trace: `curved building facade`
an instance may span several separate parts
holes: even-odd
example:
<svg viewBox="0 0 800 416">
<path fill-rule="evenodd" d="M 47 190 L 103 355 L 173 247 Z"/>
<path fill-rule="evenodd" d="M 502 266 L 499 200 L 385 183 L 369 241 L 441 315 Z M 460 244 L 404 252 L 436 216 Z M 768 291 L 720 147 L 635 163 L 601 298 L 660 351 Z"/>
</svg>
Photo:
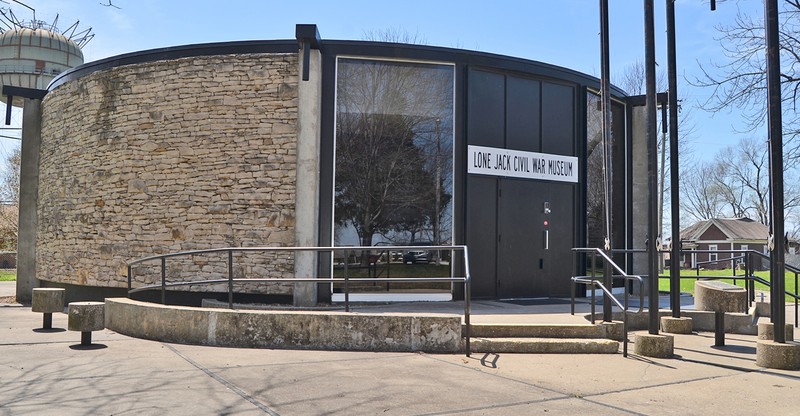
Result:
<svg viewBox="0 0 800 416">
<path fill-rule="evenodd" d="M 307 259 L 288 254 L 236 258 L 235 277 L 339 276 L 343 264 L 387 269 L 394 276 L 406 273 L 456 273 L 460 263 L 429 246 L 464 243 L 469 246 L 475 298 L 562 296 L 569 294 L 569 278 L 579 266 L 574 264 L 570 248 L 585 245 L 591 239 L 599 132 L 598 79 L 571 70 L 518 58 L 446 48 L 374 42 L 321 40 L 314 26 L 299 25 L 297 39 L 194 45 L 132 53 L 79 66 L 60 75 L 51 83 L 41 104 L 36 222 L 23 231 L 35 235 L 35 277 L 39 284 L 65 286 L 84 297 L 120 294 L 128 286 L 126 264 L 133 259 L 172 252 L 225 247 L 270 246 L 377 246 L 369 261 L 338 255 Z M 169 281 L 223 277 L 227 272 L 226 260 L 197 256 L 167 264 Z M 303 297 L 299 304 L 335 300 L 338 288 L 323 284 L 301 290 L 290 284 L 253 284 L 241 291 L 257 295 Z M 628 169 L 627 115 L 623 92 L 616 89 L 614 111 L 615 159 L 621 173 Z M 380 245 L 419 245 L 421 250 L 402 253 L 379 253 Z M 133 286 L 157 282 L 157 273 L 139 272 Z M 458 288 L 436 286 L 427 289 L 459 297 Z M 190 287 L 183 292 L 217 292 L 223 287 Z M 403 290 L 402 285 L 376 289 L 391 294 Z"/>
</svg>

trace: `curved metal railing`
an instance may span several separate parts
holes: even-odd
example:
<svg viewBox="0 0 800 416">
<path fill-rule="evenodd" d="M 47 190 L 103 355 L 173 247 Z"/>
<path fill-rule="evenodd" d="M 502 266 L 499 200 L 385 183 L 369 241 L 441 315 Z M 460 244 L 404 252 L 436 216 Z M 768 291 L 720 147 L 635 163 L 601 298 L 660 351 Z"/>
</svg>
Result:
<svg viewBox="0 0 800 416">
<path fill-rule="evenodd" d="M 693 262 L 692 268 L 695 272 L 695 276 L 680 276 L 681 279 L 710 280 L 731 279 L 735 285 L 739 279 L 744 280 L 748 294 L 749 304 L 755 301 L 756 290 L 755 283 L 761 284 L 771 289 L 771 281 L 755 275 L 757 259 L 762 264 L 771 261 L 771 257 L 761 252 L 747 249 L 749 250 L 681 250 L 681 255 L 690 254 L 716 254 L 727 254 L 731 257 L 710 260 Z M 800 292 L 800 268 L 788 264 L 784 264 L 785 271 L 794 274 L 794 292 L 785 289 L 784 294 L 793 300 L 795 313 L 794 326 L 798 327 L 800 323 Z M 700 275 L 701 266 L 712 264 L 724 264 L 729 263 L 734 266 L 742 263 L 742 274 L 736 274 L 736 268 L 734 267 L 732 275 Z M 663 275 L 659 277 L 669 277 Z"/>
<path fill-rule="evenodd" d="M 623 356 L 627 358 L 628 344 L 628 335 L 627 314 L 629 311 L 629 292 L 631 282 L 639 282 L 639 305 L 637 313 L 643 310 L 644 299 L 643 280 L 641 276 L 628 274 L 609 257 L 602 249 L 596 248 L 572 248 L 574 254 L 582 253 L 591 254 L 591 275 L 581 276 L 573 276 L 571 279 L 571 314 L 574 315 L 575 311 L 575 299 L 576 285 L 581 284 L 599 289 L 603 292 L 605 300 L 618 307 L 622 312 L 623 336 Z M 607 266 L 611 267 L 605 267 L 619 274 L 611 274 L 611 280 L 618 279 L 623 279 L 624 291 L 624 300 L 622 303 L 614 296 L 610 288 L 606 287 L 603 281 L 596 279 L 595 270 L 596 257 L 599 255 Z M 595 324 L 596 295 L 595 290 L 591 290 L 591 322 Z"/>
<path fill-rule="evenodd" d="M 316 247 L 232 247 L 178 252 L 152 256 L 133 260 L 127 263 L 128 283 L 128 296 L 134 293 L 151 290 L 161 290 L 161 304 L 166 304 L 166 288 L 227 283 L 228 307 L 233 310 L 234 283 L 264 282 L 289 284 L 300 283 L 344 283 L 345 312 L 350 312 L 350 283 L 400 283 L 424 283 L 439 282 L 464 283 L 464 298 L 465 350 L 467 357 L 471 354 L 470 346 L 471 326 L 470 322 L 471 300 L 471 280 L 468 250 L 466 245 L 434 246 L 423 246 L 426 251 L 450 251 L 463 253 L 464 276 L 454 276 L 451 268 L 451 277 L 419 277 L 391 278 L 367 277 L 351 278 L 349 274 L 348 261 L 351 252 L 394 251 L 408 251 L 419 250 L 423 247 L 418 246 L 378 246 Z M 234 253 L 246 253 L 248 252 L 268 253 L 273 252 L 296 252 L 330 253 L 333 258 L 334 252 L 344 252 L 344 277 L 317 278 L 312 276 L 287 278 L 251 277 L 234 277 Z M 172 258 L 214 254 L 227 253 L 227 279 L 210 279 L 174 282 L 167 282 L 167 260 Z M 161 283 L 133 288 L 133 265 L 160 261 Z"/>
</svg>

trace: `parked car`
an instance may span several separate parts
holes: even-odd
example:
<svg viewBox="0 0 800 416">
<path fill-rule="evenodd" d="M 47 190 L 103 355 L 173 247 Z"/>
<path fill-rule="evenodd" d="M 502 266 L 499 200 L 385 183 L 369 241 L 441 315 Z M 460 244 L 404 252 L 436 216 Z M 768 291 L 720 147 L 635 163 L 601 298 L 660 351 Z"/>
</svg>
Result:
<svg viewBox="0 0 800 416">
<path fill-rule="evenodd" d="M 403 260 L 404 258 L 404 263 L 408 264 L 425 263 L 429 263 L 430 255 L 428 251 L 409 251 L 404 254 Z"/>
</svg>

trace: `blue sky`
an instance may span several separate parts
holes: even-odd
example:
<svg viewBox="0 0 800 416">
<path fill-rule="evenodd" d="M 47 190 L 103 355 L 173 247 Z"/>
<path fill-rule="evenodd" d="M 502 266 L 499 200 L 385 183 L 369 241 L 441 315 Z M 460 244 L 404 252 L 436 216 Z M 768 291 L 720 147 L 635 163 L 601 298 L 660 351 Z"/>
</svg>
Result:
<svg viewBox="0 0 800 416">
<path fill-rule="evenodd" d="M 84 49 L 86 62 L 120 54 L 154 48 L 209 42 L 267 39 L 292 39 L 297 23 L 316 23 L 323 39 L 363 39 L 366 32 L 389 28 L 418 34 L 431 45 L 453 47 L 497 53 L 555 64 L 593 75 L 599 75 L 599 2 L 595 0 L 563 0 L 425 1 L 409 0 L 398 2 L 309 0 L 296 2 L 266 0 L 254 1 L 110 0 L 120 8 L 104 6 L 109 0 L 21 0 L 36 10 L 36 18 L 52 22 L 58 12 L 62 30 L 79 19 L 81 28 L 92 27 L 95 37 Z M 677 0 L 679 94 L 689 108 L 706 99 L 709 91 L 688 86 L 684 80 L 699 73 L 698 62 L 707 64 L 722 57 L 715 26 L 733 21 L 738 8 L 757 17 L 763 16 L 762 1 L 748 0 L 721 2 L 714 13 L 710 11 L 708 0 Z M 611 71 L 620 75 L 624 67 L 644 57 L 643 2 L 631 0 L 610 0 Z M 695 109 L 693 117 L 698 127 L 691 146 L 707 155 L 709 150 L 736 143 L 736 113 L 712 114 Z M 666 70 L 664 0 L 656 0 L 657 61 Z M 0 6 L 13 8 L 17 16 L 27 20 L 31 18 L 30 11 L 12 3 Z M 760 130 L 752 134 L 766 136 Z"/>
</svg>

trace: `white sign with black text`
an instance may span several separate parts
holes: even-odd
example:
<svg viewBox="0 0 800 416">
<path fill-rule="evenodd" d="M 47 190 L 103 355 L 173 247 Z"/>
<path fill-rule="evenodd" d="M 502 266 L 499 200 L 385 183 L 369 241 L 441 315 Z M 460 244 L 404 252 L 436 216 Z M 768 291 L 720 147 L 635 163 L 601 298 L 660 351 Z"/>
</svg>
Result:
<svg viewBox="0 0 800 416">
<path fill-rule="evenodd" d="M 506 149 L 468 145 L 468 173 L 497 176 L 578 183 L 578 158 L 576 157 Z"/>
</svg>

